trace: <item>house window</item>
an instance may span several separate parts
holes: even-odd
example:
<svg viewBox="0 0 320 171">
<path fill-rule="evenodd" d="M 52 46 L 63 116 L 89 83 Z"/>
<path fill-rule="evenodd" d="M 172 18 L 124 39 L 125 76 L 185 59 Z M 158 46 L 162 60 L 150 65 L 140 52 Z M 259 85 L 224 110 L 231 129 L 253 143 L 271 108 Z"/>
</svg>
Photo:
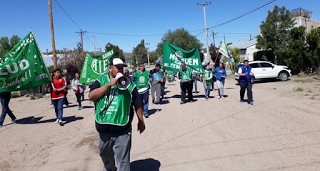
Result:
<svg viewBox="0 0 320 171">
<path fill-rule="evenodd" d="M 246 53 L 246 49 L 241 49 L 240 52 L 241 55 L 245 55 Z"/>
</svg>

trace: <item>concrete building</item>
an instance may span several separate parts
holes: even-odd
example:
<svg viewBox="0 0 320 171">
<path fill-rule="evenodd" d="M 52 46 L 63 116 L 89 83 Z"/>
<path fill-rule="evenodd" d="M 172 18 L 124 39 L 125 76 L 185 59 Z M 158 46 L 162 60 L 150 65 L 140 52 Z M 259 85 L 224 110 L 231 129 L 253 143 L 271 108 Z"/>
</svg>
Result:
<svg viewBox="0 0 320 171">
<path fill-rule="evenodd" d="M 319 28 L 320 30 L 320 21 L 313 20 L 311 19 L 312 13 L 311 11 L 306 10 L 302 8 L 298 8 L 291 11 L 292 16 L 295 23 L 294 27 L 298 27 L 302 26 L 306 27 L 306 32 L 308 32 L 308 33 L 314 28 Z"/>
<path fill-rule="evenodd" d="M 254 58 L 253 54 L 258 51 L 260 50 L 256 48 L 257 40 L 256 38 L 252 38 L 254 39 L 244 40 L 239 40 L 238 42 L 232 43 L 233 44 L 229 45 L 229 48 L 238 48 L 240 51 L 240 62 L 244 61 L 245 60 L 253 61 L 254 59 Z"/>
</svg>

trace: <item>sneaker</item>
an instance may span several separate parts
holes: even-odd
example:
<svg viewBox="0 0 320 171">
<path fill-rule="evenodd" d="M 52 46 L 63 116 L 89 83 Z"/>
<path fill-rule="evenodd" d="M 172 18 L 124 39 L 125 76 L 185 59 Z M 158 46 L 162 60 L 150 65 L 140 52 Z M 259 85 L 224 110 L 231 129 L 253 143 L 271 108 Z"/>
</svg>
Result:
<svg viewBox="0 0 320 171">
<path fill-rule="evenodd" d="M 225 97 L 221 96 L 222 99 L 225 99 L 223 98 Z"/>
<path fill-rule="evenodd" d="M 219 96 L 218 99 L 221 99 L 221 96 Z"/>
<path fill-rule="evenodd" d="M 193 100 L 190 100 L 192 101 L 188 101 L 191 103 L 193 103 Z"/>
<path fill-rule="evenodd" d="M 250 105 L 253 105 L 253 102 L 250 102 Z"/>
<path fill-rule="evenodd" d="M 240 103 L 243 103 L 245 101 L 241 100 L 240 99 Z"/>
<path fill-rule="evenodd" d="M 78 110 L 81 110 L 81 107 L 79 105 Z"/>
<path fill-rule="evenodd" d="M 59 119 L 58 119 L 53 123 L 57 124 L 59 121 Z"/>
<path fill-rule="evenodd" d="M 155 104 L 155 100 L 152 100 L 152 103 Z"/>
<path fill-rule="evenodd" d="M 149 117 L 148 113 L 143 113 L 144 117 L 147 118 Z"/>
<path fill-rule="evenodd" d="M 15 118 L 14 120 L 13 118 L 10 122 L 10 124 L 15 124 L 16 122 Z"/>
<path fill-rule="evenodd" d="M 184 104 L 186 102 L 182 101 L 181 100 L 180 104 Z"/>
<path fill-rule="evenodd" d="M 63 124 L 62 120 L 59 120 L 59 125 L 62 125 Z"/>
<path fill-rule="evenodd" d="M 1 125 L 0 123 L 0 128 L 3 127 L 2 123 Z"/>
</svg>

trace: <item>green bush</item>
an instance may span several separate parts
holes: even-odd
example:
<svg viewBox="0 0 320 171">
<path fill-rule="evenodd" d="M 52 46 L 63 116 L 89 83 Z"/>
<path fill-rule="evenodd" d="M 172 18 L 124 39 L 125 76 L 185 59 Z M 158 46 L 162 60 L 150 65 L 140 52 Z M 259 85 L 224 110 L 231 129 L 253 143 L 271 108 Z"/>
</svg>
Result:
<svg viewBox="0 0 320 171">
<path fill-rule="evenodd" d="M 294 91 L 303 91 L 303 88 L 299 87 Z"/>
<path fill-rule="evenodd" d="M 17 92 L 12 92 L 11 94 L 11 98 L 15 98 L 20 97 L 20 94 Z"/>
<path fill-rule="evenodd" d="M 36 98 L 34 96 L 30 96 L 30 100 L 35 100 Z"/>
</svg>

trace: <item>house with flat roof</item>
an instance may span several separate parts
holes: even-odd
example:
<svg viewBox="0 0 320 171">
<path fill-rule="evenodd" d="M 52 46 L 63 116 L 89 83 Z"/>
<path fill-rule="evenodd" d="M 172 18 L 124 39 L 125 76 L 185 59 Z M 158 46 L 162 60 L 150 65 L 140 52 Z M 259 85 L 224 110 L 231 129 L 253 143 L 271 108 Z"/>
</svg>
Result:
<svg viewBox="0 0 320 171">
<path fill-rule="evenodd" d="M 229 48 L 238 48 L 240 51 L 240 60 L 241 62 L 245 60 L 253 61 L 254 59 L 254 53 L 260 50 L 256 48 L 257 40 L 257 38 L 252 38 L 254 39 L 244 40 L 240 40 L 237 42 L 235 42 L 230 45 L 229 44 Z"/>
</svg>

